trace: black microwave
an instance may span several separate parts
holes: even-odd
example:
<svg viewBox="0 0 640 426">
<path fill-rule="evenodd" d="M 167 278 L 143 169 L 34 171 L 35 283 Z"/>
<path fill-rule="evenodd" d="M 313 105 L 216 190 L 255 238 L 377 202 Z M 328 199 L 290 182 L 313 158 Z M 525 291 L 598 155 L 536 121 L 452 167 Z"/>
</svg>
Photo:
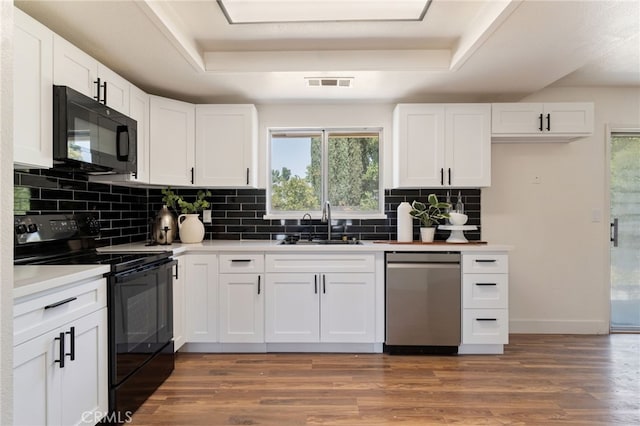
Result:
<svg viewBox="0 0 640 426">
<path fill-rule="evenodd" d="M 129 117 L 66 86 L 53 85 L 53 142 L 54 168 L 97 174 L 110 173 L 137 173 L 137 122 Z"/>
</svg>

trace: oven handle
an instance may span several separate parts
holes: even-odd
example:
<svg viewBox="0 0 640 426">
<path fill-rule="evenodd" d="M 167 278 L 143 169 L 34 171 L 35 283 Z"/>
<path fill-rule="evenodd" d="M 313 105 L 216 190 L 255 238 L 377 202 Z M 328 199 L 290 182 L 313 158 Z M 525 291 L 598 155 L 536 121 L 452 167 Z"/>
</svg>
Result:
<svg viewBox="0 0 640 426">
<path fill-rule="evenodd" d="M 169 259 L 169 260 L 165 262 L 146 265 L 143 267 L 127 271 L 122 272 L 114 275 L 115 281 L 117 283 L 121 283 L 130 280 L 132 276 L 137 275 L 147 275 L 146 273 L 150 271 L 156 270 L 164 267 L 171 268 L 175 265 L 177 265 L 177 260 L 173 260 Z"/>
</svg>

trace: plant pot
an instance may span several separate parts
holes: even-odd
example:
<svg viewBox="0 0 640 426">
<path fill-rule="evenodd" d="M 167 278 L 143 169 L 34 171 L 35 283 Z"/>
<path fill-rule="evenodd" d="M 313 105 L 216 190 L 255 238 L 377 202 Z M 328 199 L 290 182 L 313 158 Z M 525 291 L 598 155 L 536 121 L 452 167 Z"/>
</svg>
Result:
<svg viewBox="0 0 640 426">
<path fill-rule="evenodd" d="M 205 233 L 204 224 L 200 220 L 198 214 L 182 214 L 178 216 L 178 221 L 180 240 L 183 243 L 198 243 L 202 242 Z"/>
<path fill-rule="evenodd" d="M 421 241 L 425 243 L 434 241 L 435 232 L 436 228 L 434 227 L 421 227 L 420 229 Z"/>
</svg>

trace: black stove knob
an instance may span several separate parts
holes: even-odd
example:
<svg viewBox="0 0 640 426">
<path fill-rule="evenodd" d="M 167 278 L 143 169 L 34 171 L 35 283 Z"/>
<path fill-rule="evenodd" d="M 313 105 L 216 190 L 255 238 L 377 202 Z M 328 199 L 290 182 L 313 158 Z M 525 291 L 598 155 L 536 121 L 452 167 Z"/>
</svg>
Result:
<svg viewBox="0 0 640 426">
<path fill-rule="evenodd" d="M 34 233 L 38 231 L 37 225 L 32 223 L 27 225 L 27 232 L 30 233 Z"/>
<path fill-rule="evenodd" d="M 20 224 L 15 227 L 15 231 L 17 235 L 23 234 L 27 232 L 27 226 L 24 224 Z"/>
</svg>

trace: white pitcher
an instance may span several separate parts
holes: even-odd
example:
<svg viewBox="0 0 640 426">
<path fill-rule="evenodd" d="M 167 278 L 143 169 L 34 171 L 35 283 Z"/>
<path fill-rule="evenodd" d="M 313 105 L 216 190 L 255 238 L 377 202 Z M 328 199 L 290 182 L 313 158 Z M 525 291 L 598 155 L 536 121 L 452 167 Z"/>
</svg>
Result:
<svg viewBox="0 0 640 426">
<path fill-rule="evenodd" d="M 205 232 L 204 224 L 199 219 L 199 214 L 182 214 L 178 216 L 178 221 L 180 240 L 183 243 L 197 243 L 202 242 Z"/>
</svg>

